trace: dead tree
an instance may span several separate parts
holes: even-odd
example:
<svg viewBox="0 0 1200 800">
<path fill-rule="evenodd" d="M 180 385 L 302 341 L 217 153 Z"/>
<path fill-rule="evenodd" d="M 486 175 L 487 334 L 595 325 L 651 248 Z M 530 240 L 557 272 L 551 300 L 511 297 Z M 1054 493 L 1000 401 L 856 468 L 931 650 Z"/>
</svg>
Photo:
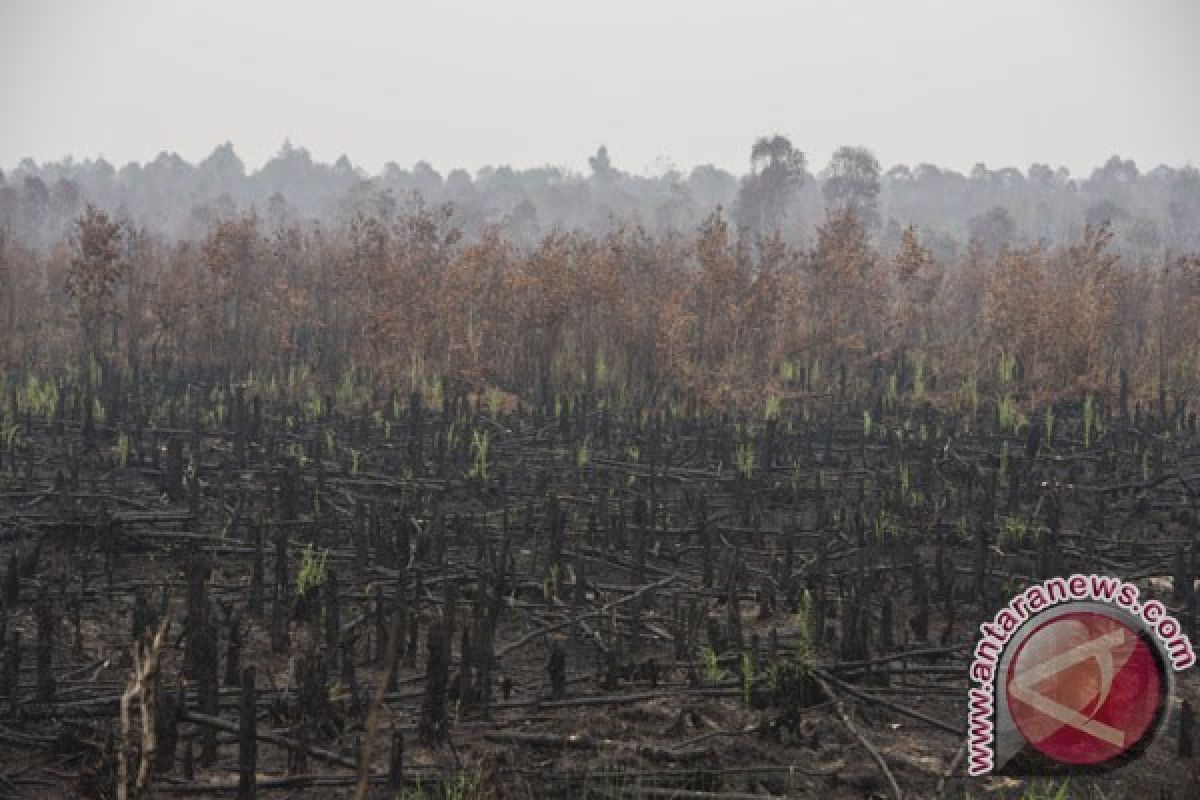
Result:
<svg viewBox="0 0 1200 800">
<path fill-rule="evenodd" d="M 553 700 L 561 700 L 565 697 L 566 689 L 566 654 L 559 642 L 553 642 L 547 662 L 547 670 L 551 686 L 551 696 Z"/>
<path fill-rule="evenodd" d="M 120 719 L 123 742 L 118 754 L 117 800 L 136 800 L 143 797 L 148 787 L 157 747 L 155 702 L 157 698 L 157 686 L 160 655 L 165 644 L 169 620 L 164 618 L 149 648 L 145 650 L 140 643 L 135 643 L 133 652 L 134 668 L 127 687 L 120 700 Z M 135 781 L 130 785 L 130 771 L 134 761 L 135 748 L 130 711 L 135 697 L 139 704 L 142 726 Z"/>
<path fill-rule="evenodd" d="M 237 800 L 253 800 L 256 796 L 256 767 L 257 753 L 255 667 L 247 667 L 241 674 L 241 692 L 239 736 L 239 753 L 238 762 L 239 778 Z"/>
<path fill-rule="evenodd" d="M 448 738 L 448 730 L 445 706 L 449 672 L 450 646 L 446 620 L 442 617 L 430 625 L 427 637 L 427 646 L 428 652 L 425 690 L 418 723 L 418 737 L 422 744 L 432 747 L 442 743 Z"/>
<path fill-rule="evenodd" d="M 36 664 L 37 698 L 39 702 L 51 702 L 54 698 L 56 684 L 53 669 L 53 652 L 56 622 L 52 607 L 43 587 L 39 594 L 34 610 L 37 628 Z"/>
</svg>

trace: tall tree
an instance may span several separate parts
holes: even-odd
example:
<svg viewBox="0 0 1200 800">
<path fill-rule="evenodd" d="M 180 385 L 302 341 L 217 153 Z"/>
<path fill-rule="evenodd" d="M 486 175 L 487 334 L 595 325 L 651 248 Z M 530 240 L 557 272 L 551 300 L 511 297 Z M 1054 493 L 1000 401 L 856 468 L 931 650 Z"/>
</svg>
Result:
<svg viewBox="0 0 1200 800">
<path fill-rule="evenodd" d="M 971 217 L 968 223 L 968 244 L 970 260 L 977 262 L 997 258 L 1007 249 L 1013 246 L 1016 235 L 1016 226 L 1008 210 L 996 205 L 983 214 Z"/>
<path fill-rule="evenodd" d="M 221 344 L 227 357 L 235 363 L 240 363 L 249 339 L 249 329 L 256 327 L 257 321 L 251 311 L 259 294 L 249 285 L 254 282 L 254 267 L 260 260 L 260 239 L 257 217 L 252 213 L 239 219 L 219 221 L 210 233 L 204 245 L 204 256 L 213 279 L 212 333 L 221 337 Z"/>
<path fill-rule="evenodd" d="M 818 231 L 817 246 L 812 259 L 811 303 L 810 324 L 814 324 L 813 343 L 817 352 L 845 363 L 846 357 L 875 351 L 880 347 L 886 314 L 885 277 L 878 268 L 876 253 L 871 246 L 863 219 L 854 209 L 848 207 L 832 213 Z"/>
<path fill-rule="evenodd" d="M 879 225 L 878 198 L 880 190 L 880 164 L 870 150 L 864 147 L 842 146 L 835 152 L 827 169 L 822 190 L 830 212 L 853 211 L 870 230 Z"/>
<path fill-rule="evenodd" d="M 618 171 L 612 166 L 607 147 L 602 145 L 598 149 L 595 155 L 588 159 L 589 165 L 592 171 L 593 178 L 598 182 L 605 183 L 612 181 Z"/>
<path fill-rule="evenodd" d="M 17 290 L 14 271 L 10 265 L 8 250 L 9 235 L 6 227 L 0 225 L 0 298 L 3 302 L 5 317 L 4 326 L 5 334 L 5 346 L 0 349 L 0 357 L 10 362 L 16 347 L 16 324 Z M 0 186 L 4 177 L 0 172 Z"/>
<path fill-rule="evenodd" d="M 115 312 L 114 303 L 115 287 L 120 276 L 119 262 L 122 228 L 120 224 L 89 203 L 82 216 L 76 220 L 71 239 L 71 255 L 65 288 L 74 302 L 74 313 L 80 325 L 81 341 L 80 356 L 85 357 L 89 355 L 101 361 L 103 357 L 103 333 L 106 323 Z"/>
<path fill-rule="evenodd" d="M 743 179 L 737 199 L 736 216 L 739 223 L 761 235 L 768 236 L 778 231 L 792 200 L 804 182 L 806 161 L 804 153 L 794 147 L 787 137 L 777 134 L 770 137 L 761 137 L 754 143 L 751 153 L 752 172 Z"/>
<path fill-rule="evenodd" d="M 898 337 L 902 343 L 922 346 L 932 334 L 932 305 L 941 281 L 941 271 L 930 250 L 920 243 L 915 226 L 910 226 L 903 231 L 899 250 L 894 259 L 893 320 L 896 325 Z"/>
</svg>

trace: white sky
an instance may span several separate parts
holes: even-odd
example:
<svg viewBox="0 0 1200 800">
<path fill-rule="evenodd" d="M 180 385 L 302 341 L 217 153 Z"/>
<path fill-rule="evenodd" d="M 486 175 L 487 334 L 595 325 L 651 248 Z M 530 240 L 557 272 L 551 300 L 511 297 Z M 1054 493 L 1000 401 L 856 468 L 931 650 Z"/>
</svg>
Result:
<svg viewBox="0 0 1200 800">
<path fill-rule="evenodd" d="M 616 166 L 637 173 L 658 171 L 665 159 L 685 170 L 702 162 L 744 172 L 754 137 L 781 131 L 809 155 L 810 168 L 820 169 L 840 144 L 867 144 L 884 164 L 930 162 L 966 171 L 979 160 L 992 167 L 1047 162 L 1082 176 L 1116 152 L 1143 168 L 1200 162 L 1200 0 L 946 0 L 800 1 L 609 0 L 602 3 L 527 0 L 390 2 L 219 0 L 0 0 L 0 167 L 11 168 L 22 158 L 104 157 L 118 165 L 172 150 L 194 162 L 228 139 L 252 169 L 274 154 L 286 137 L 328 162 L 343 153 L 372 173 L 391 159 L 406 167 L 424 158 L 444 172 L 453 167 L 565 165 L 585 172 L 587 156 L 606 143 Z"/>
</svg>

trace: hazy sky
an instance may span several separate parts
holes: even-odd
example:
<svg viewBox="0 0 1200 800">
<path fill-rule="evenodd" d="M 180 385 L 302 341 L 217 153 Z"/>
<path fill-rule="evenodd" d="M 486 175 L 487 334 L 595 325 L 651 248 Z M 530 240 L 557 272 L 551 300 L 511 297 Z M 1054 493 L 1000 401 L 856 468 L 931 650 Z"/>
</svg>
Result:
<svg viewBox="0 0 1200 800">
<path fill-rule="evenodd" d="M 228 139 L 252 169 L 274 154 L 286 137 L 326 161 L 343 154 L 372 172 L 391 159 L 406 167 L 423 158 L 442 169 L 507 163 L 519 167 L 555 164 L 586 171 L 586 157 L 606 143 L 617 167 L 638 173 L 658 171 L 667 160 L 685 170 L 701 162 L 744 172 L 754 136 L 782 131 L 820 168 L 839 144 L 867 144 L 885 165 L 926 161 L 965 170 L 979 160 L 996 167 L 1049 161 L 1083 176 L 1114 152 L 1134 159 L 1144 171 L 1160 163 L 1200 165 L 1200 0 L 905 0 L 786 2 L 671 0 L 589 3 L 528 0 L 390 2 L 217 0 L 0 0 L 0 167 L 10 168 L 26 155 L 38 160 L 103 156 L 118 165 L 172 149 L 194 162 Z"/>
</svg>

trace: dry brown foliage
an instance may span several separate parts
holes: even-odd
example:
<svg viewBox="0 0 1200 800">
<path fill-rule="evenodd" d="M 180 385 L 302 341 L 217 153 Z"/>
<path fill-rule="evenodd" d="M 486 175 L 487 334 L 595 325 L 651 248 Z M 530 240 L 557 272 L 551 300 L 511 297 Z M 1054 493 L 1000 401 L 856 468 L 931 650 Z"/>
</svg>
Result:
<svg viewBox="0 0 1200 800">
<path fill-rule="evenodd" d="M 635 225 L 619 225 L 604 237 L 560 230 L 524 247 L 501 224 L 466 242 L 450 206 L 427 207 L 416 200 L 402 213 L 372 207 L 329 229 L 247 216 L 217 219 L 202 240 L 166 247 L 90 208 L 79 220 L 69 246 L 38 255 L 7 246 L 0 254 L 0 286 L 5 294 L 8 363 L 60 363 L 74 353 L 109 354 L 226 371 L 231 377 L 283 375 L 297 364 L 331 387 L 351 368 L 381 391 L 426 391 L 443 385 L 481 394 L 496 389 L 548 407 L 557 393 L 604 388 L 628 400 L 687 396 L 721 408 L 760 407 L 766 394 L 794 396 L 798 387 L 779 377 L 787 364 L 828 380 L 839 369 L 863 385 L 868 366 L 896 351 L 922 351 L 948 388 L 969 375 L 986 375 L 1002 353 L 1016 360 L 1022 391 L 1040 398 L 1114 391 L 1122 369 L 1142 395 L 1195 391 L 1200 373 L 1200 267 L 1196 258 L 1174 258 L 1165 265 L 1125 265 L 1114 255 L 1108 230 L 1090 227 L 1069 247 L 971 248 L 960 263 L 938 263 L 914 227 L 904 231 L 894 252 L 883 253 L 853 207 L 832 213 L 820 227 L 813 250 L 800 252 L 779 238 L 737 230 L 719 208 L 691 235 L 653 236 Z M 47 275 L 51 289 L 40 288 L 36 275 Z M 41 263 L 19 270 L 16 259 Z"/>
</svg>

